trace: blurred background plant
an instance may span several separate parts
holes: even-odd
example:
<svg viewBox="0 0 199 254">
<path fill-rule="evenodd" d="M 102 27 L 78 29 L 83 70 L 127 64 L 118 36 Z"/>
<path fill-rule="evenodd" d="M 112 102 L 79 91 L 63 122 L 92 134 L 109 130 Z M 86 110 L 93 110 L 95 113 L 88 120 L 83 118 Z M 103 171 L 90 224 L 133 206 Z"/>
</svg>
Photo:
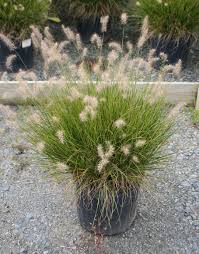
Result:
<svg viewBox="0 0 199 254">
<path fill-rule="evenodd" d="M 74 17 L 78 18 L 87 19 L 91 17 L 94 18 L 108 15 L 112 17 L 116 16 L 120 16 L 126 5 L 128 1 L 126 0 L 80 0 L 76 0 L 71 2 L 70 7 L 70 12 L 73 13 Z"/>
<path fill-rule="evenodd" d="M 90 17 L 95 18 L 108 15 L 111 16 L 120 16 L 125 7 L 128 2 L 128 0 L 123 0 L 125 1 L 119 0 L 68 0 L 53 0 L 51 5 L 55 7 L 54 8 L 63 19 L 65 15 L 69 14 L 74 18 L 89 19 Z"/>
<path fill-rule="evenodd" d="M 148 37 L 147 31 L 148 19 L 144 19 L 143 26 L 141 30 L 141 34 L 139 39 L 135 44 L 125 38 L 125 31 L 128 20 L 128 16 L 126 13 L 122 13 L 120 20 L 123 31 L 120 35 L 120 42 L 114 41 L 107 43 L 104 42 L 104 35 L 107 30 L 108 20 L 107 16 L 100 18 L 100 29 L 104 31 L 102 35 L 94 34 L 93 33 L 89 41 L 91 45 L 83 44 L 80 34 L 68 27 L 62 26 L 62 32 L 64 39 L 58 43 L 50 32 L 49 26 L 45 28 L 42 34 L 37 27 L 32 26 L 32 32 L 31 37 L 35 50 L 40 57 L 39 74 L 40 80 L 48 80 L 61 79 L 67 75 L 67 80 L 80 80 L 92 77 L 92 80 L 113 81 L 123 80 L 125 79 L 134 81 L 134 77 L 140 81 L 151 81 L 151 78 L 163 80 L 167 74 L 179 77 L 181 69 L 182 61 L 179 60 L 175 65 L 167 65 L 167 55 L 163 53 L 157 56 L 154 49 L 148 50 L 144 56 L 142 56 L 142 49 L 146 42 Z M 28 79 L 28 75 L 24 71 L 20 71 L 15 77 L 16 80 L 20 80 L 21 78 Z M 37 73 L 31 72 L 29 80 L 37 80 Z M 7 68 L 12 69 L 12 59 L 7 59 Z M 158 71 L 155 69 L 157 62 L 161 63 L 161 67 Z M 74 54 L 71 54 L 71 46 L 73 49 Z"/>
<path fill-rule="evenodd" d="M 150 27 L 149 28 L 152 33 L 158 36 L 160 35 L 177 40 L 181 38 L 186 38 L 187 40 L 191 37 L 195 37 L 199 30 L 199 1 L 195 0 L 139 0 L 136 4 L 136 9 L 137 15 L 143 19 L 143 18 L 148 15 Z"/>
<path fill-rule="evenodd" d="M 199 30 L 199 1 L 195 0 L 141 0 L 136 2 L 136 8 L 132 8 L 132 12 L 136 14 L 142 21 L 147 15 L 149 22 L 149 32 L 151 33 L 150 44 L 151 47 L 156 49 L 157 53 L 163 52 L 167 54 L 169 63 L 174 64 L 180 59 L 183 61 L 183 66 L 185 66 L 187 62 L 188 56 L 190 52 L 190 48 L 193 40 L 197 38 Z"/>
<path fill-rule="evenodd" d="M 109 23 L 112 24 L 114 19 L 120 17 L 121 13 L 125 10 L 127 6 L 128 0 L 84 0 L 54 0 L 53 3 L 54 9 L 58 12 L 58 16 L 68 25 L 76 25 L 78 31 L 81 35 L 83 40 L 88 42 L 90 37 L 92 33 L 100 33 L 100 17 L 105 16 L 109 16 Z"/>
<path fill-rule="evenodd" d="M 52 0 L 50 8 L 50 14 L 54 15 L 60 18 L 61 22 L 65 24 L 72 25 L 74 21 L 73 16 L 72 18 L 69 14 L 70 2 L 69 0 Z"/>
<path fill-rule="evenodd" d="M 48 18 L 48 11 L 52 0 L 30 0 L 32 1 L 26 0 L 0 0 L 0 32 L 3 33 L 11 39 L 15 40 L 13 41 L 29 38 L 31 30 L 30 29 L 30 25 L 36 25 L 40 27 L 45 23 Z"/>
</svg>

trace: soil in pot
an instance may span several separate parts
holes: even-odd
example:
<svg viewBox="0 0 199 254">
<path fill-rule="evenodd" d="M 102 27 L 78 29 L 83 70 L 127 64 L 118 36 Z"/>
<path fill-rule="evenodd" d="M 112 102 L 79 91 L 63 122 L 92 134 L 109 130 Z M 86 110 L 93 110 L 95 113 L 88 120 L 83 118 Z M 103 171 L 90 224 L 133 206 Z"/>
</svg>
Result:
<svg viewBox="0 0 199 254">
<path fill-rule="evenodd" d="M 102 214 L 103 200 L 98 199 L 98 193 L 92 194 L 91 193 L 91 197 L 86 194 L 80 193 L 78 201 L 78 214 L 81 226 L 88 231 L 92 232 L 96 234 L 105 235 L 113 235 L 122 233 L 128 230 L 131 226 L 136 216 L 137 206 L 137 200 L 139 191 L 139 187 L 134 187 L 126 193 L 122 190 L 118 191 L 114 198 L 114 201 L 116 205 L 115 209 L 112 212 L 111 207 L 108 213 L 111 217 Z"/>
<path fill-rule="evenodd" d="M 78 33 L 80 33 L 82 40 L 85 43 L 89 43 L 90 41 L 91 36 L 96 33 L 100 35 L 101 35 L 101 27 L 100 18 L 98 17 L 91 17 L 87 19 L 79 19 L 77 23 L 77 27 Z M 107 41 L 110 37 L 111 25 L 111 21 L 109 20 L 107 32 L 104 35 L 104 41 Z"/>
<path fill-rule="evenodd" d="M 3 41 L 0 41 L 0 71 L 17 72 L 21 69 L 31 69 L 33 66 L 34 49 L 32 44 L 31 39 L 26 39 L 28 40 L 25 40 L 20 43 L 16 43 L 16 47 L 14 50 L 10 50 L 7 46 Z M 12 64 L 12 68 L 11 69 L 7 69 L 6 64 L 6 60 L 10 55 L 14 55 L 12 54 L 16 55 L 16 57 L 13 62 Z"/>
<path fill-rule="evenodd" d="M 177 41 L 174 39 L 162 38 L 154 37 L 150 39 L 150 43 L 151 47 L 152 48 L 156 49 L 156 53 L 158 57 L 161 52 L 167 54 L 168 58 L 168 64 L 176 64 L 181 58 L 183 66 L 184 68 L 186 65 L 190 49 L 191 41 L 192 40 L 188 39 L 182 38 Z"/>
</svg>

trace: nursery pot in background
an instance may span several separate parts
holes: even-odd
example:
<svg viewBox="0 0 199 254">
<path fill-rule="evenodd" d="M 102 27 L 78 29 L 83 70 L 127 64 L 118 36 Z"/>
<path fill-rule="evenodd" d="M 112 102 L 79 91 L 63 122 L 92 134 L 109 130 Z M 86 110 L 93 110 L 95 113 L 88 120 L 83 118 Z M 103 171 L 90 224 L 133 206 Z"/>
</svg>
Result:
<svg viewBox="0 0 199 254">
<path fill-rule="evenodd" d="M 156 53 L 158 57 L 161 52 L 167 54 L 168 58 L 168 64 L 176 64 L 181 58 L 183 66 L 184 68 L 186 65 L 190 49 L 191 43 L 191 39 L 181 38 L 177 41 L 174 39 L 170 38 L 166 38 L 152 37 L 150 40 L 151 47 L 155 49 L 156 49 Z"/>
<path fill-rule="evenodd" d="M 91 18 L 83 19 L 79 19 L 77 23 L 77 27 L 78 33 L 80 33 L 82 40 L 85 43 L 89 43 L 90 41 L 91 36 L 96 33 L 100 35 L 101 33 L 101 28 L 100 17 L 89 17 Z M 106 40 L 109 38 L 109 34 L 111 29 L 111 22 L 109 19 L 108 28 L 107 26 L 107 31 L 104 35 L 104 40 Z"/>
<path fill-rule="evenodd" d="M 17 72 L 21 69 L 30 69 L 33 67 L 33 63 L 34 51 L 31 39 L 28 39 L 16 44 L 15 45 L 15 49 L 11 51 L 3 41 L 0 41 L 0 71 Z M 11 69 L 7 69 L 6 64 L 6 60 L 10 55 L 14 55 L 12 54 L 16 55 L 16 57 L 13 62 L 11 67 L 13 67 Z"/>
<path fill-rule="evenodd" d="M 116 206 L 112 212 L 111 208 L 107 210 L 110 217 L 102 213 L 104 202 L 104 200 L 98 199 L 99 193 L 91 194 L 91 198 L 87 193 L 80 193 L 78 200 L 78 209 L 77 207 L 78 212 L 79 220 L 82 227 L 88 231 L 92 232 L 96 234 L 105 235 L 113 235 L 122 233 L 128 230 L 132 224 L 136 216 L 137 206 L 137 202 L 139 190 L 138 186 L 130 189 L 126 194 L 124 190 L 118 191 L 114 198 L 114 203 L 115 201 Z"/>
</svg>

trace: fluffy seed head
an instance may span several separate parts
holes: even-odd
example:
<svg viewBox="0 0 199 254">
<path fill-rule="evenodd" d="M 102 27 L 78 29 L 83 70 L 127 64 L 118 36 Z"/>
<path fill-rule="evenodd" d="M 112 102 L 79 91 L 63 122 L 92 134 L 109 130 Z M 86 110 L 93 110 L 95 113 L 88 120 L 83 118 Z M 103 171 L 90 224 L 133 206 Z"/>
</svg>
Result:
<svg viewBox="0 0 199 254">
<path fill-rule="evenodd" d="M 109 19 L 109 16 L 102 16 L 100 19 L 101 27 L 101 31 L 102 33 L 107 32 L 107 27 Z"/>
<path fill-rule="evenodd" d="M 15 49 L 15 46 L 9 38 L 4 35 L 5 34 L 0 33 L 0 40 L 4 43 L 6 47 L 8 47 L 11 51 Z"/>
<path fill-rule="evenodd" d="M 6 65 L 5 63 L 7 69 L 10 70 L 12 70 L 14 61 L 15 61 L 16 57 L 16 55 L 15 54 L 11 54 L 11 55 L 7 57 L 6 61 Z"/>
<path fill-rule="evenodd" d="M 127 23 L 128 18 L 127 13 L 122 13 L 121 18 L 121 23 L 122 25 L 126 25 Z"/>
<path fill-rule="evenodd" d="M 67 165 L 63 163 L 59 162 L 58 164 L 57 162 L 57 170 L 63 173 L 67 170 L 69 169 L 68 165 Z"/>
<path fill-rule="evenodd" d="M 118 58 L 119 57 L 118 52 L 114 51 L 116 50 L 111 50 L 108 55 L 107 57 L 109 64 L 113 64 Z"/>
<path fill-rule="evenodd" d="M 76 87 L 72 87 L 69 92 L 68 100 L 69 99 L 71 101 L 77 100 L 78 99 L 82 97 L 82 95 L 78 90 Z"/>
<path fill-rule="evenodd" d="M 45 146 L 44 142 L 40 142 L 36 144 L 36 148 L 39 153 L 42 153 L 44 150 Z"/>
<path fill-rule="evenodd" d="M 65 28 L 63 24 L 62 27 L 62 28 L 65 34 L 69 41 L 75 41 L 76 39 L 75 33 L 68 27 Z"/>
<path fill-rule="evenodd" d="M 155 57 L 156 51 L 156 49 L 150 49 L 148 54 L 147 59 L 150 60 L 150 59 Z"/>
<path fill-rule="evenodd" d="M 91 43 L 96 44 L 98 48 L 101 48 L 102 46 L 102 41 L 100 37 L 99 37 L 96 33 L 92 35 L 91 40 L 90 38 Z"/>
<path fill-rule="evenodd" d="M 147 40 L 149 36 L 149 20 L 147 15 L 144 19 L 141 31 L 141 35 L 138 41 L 137 46 L 138 48 L 142 48 L 142 47 L 145 43 Z"/>
<path fill-rule="evenodd" d="M 41 118 L 39 114 L 35 112 L 35 113 L 32 114 L 28 119 L 29 122 L 35 122 L 37 124 L 41 123 Z"/>
<path fill-rule="evenodd" d="M 43 37 L 38 28 L 34 27 L 35 26 L 30 26 L 31 30 L 32 28 L 31 39 L 33 44 L 35 48 L 39 50 L 41 46 L 41 44 Z"/>
<path fill-rule="evenodd" d="M 173 72 L 175 76 L 176 74 L 177 78 L 180 74 L 182 69 L 182 60 L 180 60 L 175 64 Z"/>
<path fill-rule="evenodd" d="M 84 104 L 85 104 L 92 107 L 93 108 L 97 108 L 98 104 L 98 101 L 96 97 L 92 96 L 90 96 L 86 95 L 83 99 Z"/>
<path fill-rule="evenodd" d="M 40 44 L 40 43 L 34 33 L 32 31 L 31 35 L 31 39 L 35 49 L 39 49 L 41 45 Z"/>
<path fill-rule="evenodd" d="M 119 119 L 114 122 L 114 126 L 119 129 L 125 126 L 126 124 L 126 123 L 123 119 Z"/>
<path fill-rule="evenodd" d="M 62 130 L 58 130 L 56 134 L 56 135 L 61 143 L 64 144 L 64 131 Z"/>
<path fill-rule="evenodd" d="M 104 150 L 102 145 L 100 143 L 97 147 L 98 155 L 101 159 L 106 159 L 104 158 L 109 159 L 113 156 L 115 150 L 114 146 L 108 141 L 106 143 L 107 147 L 106 150 Z"/>
<path fill-rule="evenodd" d="M 103 148 L 101 144 L 99 144 L 97 148 L 98 154 L 98 156 L 102 159 L 104 157 L 104 153 Z"/>
<path fill-rule="evenodd" d="M 97 166 L 97 170 L 100 174 L 102 171 L 106 166 L 109 162 L 109 160 L 104 158 L 105 159 L 100 160 L 100 161 Z"/>
<path fill-rule="evenodd" d="M 132 158 L 132 160 L 136 163 L 140 163 L 140 161 L 137 155 L 133 155 Z"/>
<path fill-rule="evenodd" d="M 169 65 L 165 65 L 162 69 L 162 74 L 164 75 L 168 73 L 173 73 L 175 67 L 173 66 L 175 65 L 167 64 Z"/>
<path fill-rule="evenodd" d="M 146 144 L 146 140 L 142 139 L 138 140 L 137 140 L 135 144 L 136 149 L 137 148 L 142 147 Z"/>
<path fill-rule="evenodd" d="M 120 44 L 116 42 L 111 42 L 107 45 L 109 45 L 109 47 L 119 52 L 122 52 L 122 48 Z"/>
<path fill-rule="evenodd" d="M 126 46 L 129 52 L 131 53 L 133 50 L 133 44 L 129 41 L 127 41 L 126 44 Z"/>
<path fill-rule="evenodd" d="M 43 38 L 43 37 L 38 28 L 34 26 L 30 26 L 30 27 L 32 31 L 39 43 L 41 43 L 41 42 Z"/>
<path fill-rule="evenodd" d="M 106 159 L 107 158 L 111 158 L 113 156 L 115 149 L 113 145 L 108 141 L 107 144 L 107 149 L 104 155 Z"/>
<path fill-rule="evenodd" d="M 100 143 L 97 147 L 98 156 L 99 156 L 101 160 L 99 162 L 97 166 L 97 170 L 100 174 L 101 172 L 106 166 L 110 161 L 109 161 L 110 159 L 113 155 L 115 150 L 113 145 L 108 141 L 107 140 L 106 145 L 107 147 L 105 151 Z"/>
<path fill-rule="evenodd" d="M 92 71 L 97 74 L 100 74 L 101 72 L 101 68 L 100 64 L 94 64 L 92 68 Z"/>
<path fill-rule="evenodd" d="M 70 42 L 66 40 L 64 41 L 63 41 L 59 44 L 58 49 L 59 52 L 61 53 L 64 49 Z"/>
<path fill-rule="evenodd" d="M 95 108 L 94 108 L 90 106 L 86 106 L 85 109 L 84 109 L 88 116 L 89 114 L 91 118 L 94 119 L 96 117 L 96 113 L 97 113 Z"/>
<path fill-rule="evenodd" d="M 84 47 L 82 53 L 82 57 L 86 57 L 88 52 L 88 48 Z"/>
<path fill-rule="evenodd" d="M 165 62 L 166 62 L 168 58 L 167 54 L 166 54 L 163 52 L 161 52 L 159 56 L 160 56 L 160 59 L 164 61 Z"/>
<path fill-rule="evenodd" d="M 82 111 L 79 115 L 81 121 L 84 122 L 88 120 L 87 113 L 88 112 Z"/>
<path fill-rule="evenodd" d="M 128 144 L 123 146 L 122 145 L 121 150 L 124 154 L 124 155 L 128 156 L 130 154 L 131 144 Z"/>
<path fill-rule="evenodd" d="M 49 30 L 49 27 L 45 27 L 44 32 L 45 35 L 48 40 L 52 42 L 54 41 L 54 39 L 52 35 Z"/>
<path fill-rule="evenodd" d="M 82 43 L 81 39 L 80 34 L 76 34 L 76 42 L 77 48 L 78 50 L 82 50 Z"/>
<path fill-rule="evenodd" d="M 60 119 L 58 117 L 54 116 L 53 115 L 52 120 L 54 123 L 59 123 L 60 121 Z"/>
</svg>

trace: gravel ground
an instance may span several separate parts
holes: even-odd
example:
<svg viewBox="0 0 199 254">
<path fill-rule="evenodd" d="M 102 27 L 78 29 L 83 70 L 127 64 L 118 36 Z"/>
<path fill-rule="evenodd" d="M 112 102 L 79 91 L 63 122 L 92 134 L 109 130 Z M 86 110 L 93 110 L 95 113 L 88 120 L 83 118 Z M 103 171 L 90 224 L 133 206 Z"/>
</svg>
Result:
<svg viewBox="0 0 199 254">
<path fill-rule="evenodd" d="M 5 129 L 5 133 L 1 134 L 0 145 L 0 254 L 80 254 L 157 254 L 199 254 L 199 130 L 192 126 L 189 112 L 179 114 L 176 126 L 176 132 L 165 149 L 173 153 L 171 161 L 160 170 L 153 172 L 149 188 L 141 193 L 136 221 L 129 231 L 122 235 L 100 239 L 84 231 L 78 223 L 73 188 L 66 189 L 64 184 L 55 182 L 47 177 L 46 173 L 38 166 L 38 160 L 28 147 L 24 153 L 20 153 L 18 144 L 24 139 L 23 134 L 18 131 L 5 128 L 5 123 L 0 114 L 0 128 Z"/>
</svg>

